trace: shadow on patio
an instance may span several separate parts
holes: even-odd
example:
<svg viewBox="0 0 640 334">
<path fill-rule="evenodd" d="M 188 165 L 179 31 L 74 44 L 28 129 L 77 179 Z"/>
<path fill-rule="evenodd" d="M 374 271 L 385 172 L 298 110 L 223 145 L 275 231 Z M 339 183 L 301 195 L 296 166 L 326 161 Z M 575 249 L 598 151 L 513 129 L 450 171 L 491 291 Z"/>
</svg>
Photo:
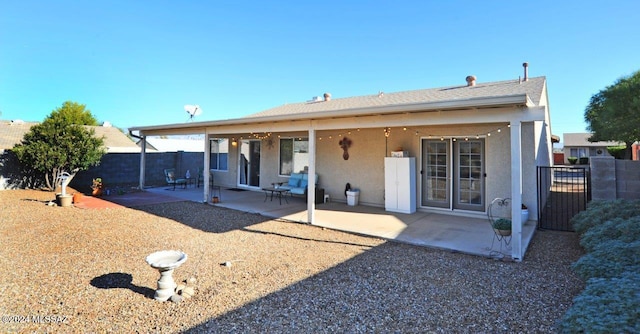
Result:
<svg viewBox="0 0 640 334">
<path fill-rule="evenodd" d="M 491 255 L 494 233 L 486 218 L 466 217 L 419 211 L 413 214 L 389 213 L 383 208 L 360 205 L 350 206 L 340 202 L 331 202 L 316 205 L 315 220 L 314 225 L 363 235 L 372 236 L 415 245 L 431 247 L 487 257 Z M 223 188 L 220 202 L 214 206 L 252 213 L 271 218 L 297 222 L 308 223 L 307 208 L 304 198 L 299 197 L 288 198 L 288 203 L 284 200 L 281 205 L 277 198 L 271 199 L 262 192 L 254 191 L 231 191 Z M 201 188 L 176 189 L 175 191 L 167 190 L 163 187 L 145 189 L 149 192 L 166 196 L 174 196 L 186 200 L 203 203 L 204 199 Z M 526 249 L 534 234 L 536 226 L 534 221 L 530 221 L 522 227 L 523 243 Z M 169 209 L 162 213 L 153 212 L 170 218 Z M 505 256 L 510 256 L 509 249 L 501 249 Z M 218 230 L 215 226 L 209 229 Z M 494 250 L 498 247 L 496 243 Z"/>
</svg>

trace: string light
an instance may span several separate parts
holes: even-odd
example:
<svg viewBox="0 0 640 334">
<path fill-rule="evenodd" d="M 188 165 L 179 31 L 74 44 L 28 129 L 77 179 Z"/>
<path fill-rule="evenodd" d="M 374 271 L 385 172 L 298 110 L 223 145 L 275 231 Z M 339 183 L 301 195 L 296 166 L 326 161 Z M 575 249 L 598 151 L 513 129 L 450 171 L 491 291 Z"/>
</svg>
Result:
<svg viewBox="0 0 640 334">
<path fill-rule="evenodd" d="M 282 134 L 275 135 L 271 132 L 255 133 L 257 132 L 251 132 L 247 139 L 269 140 L 273 137 L 282 138 Z M 318 137 L 318 140 L 331 140 L 335 137 L 342 138 L 346 135 L 351 135 L 354 129 L 344 129 L 346 130 L 334 133 L 327 133 L 323 136 Z M 424 132 L 421 130 L 412 129 L 408 127 L 402 127 L 402 131 L 412 131 L 416 137 L 417 136 L 421 135 L 429 139 L 436 138 L 440 138 L 441 142 L 445 140 L 445 137 Z M 503 126 L 487 132 L 485 137 L 491 137 L 492 134 L 501 133 L 505 126 L 503 125 Z M 382 128 L 384 136 L 388 139 L 390 137 L 392 128 L 389 127 Z M 460 136 L 456 138 L 451 138 L 452 141 L 456 141 L 459 139 L 469 140 L 470 136 Z M 238 140 L 232 136 L 231 141 L 236 143 L 239 140 L 244 140 L 246 136 L 240 136 Z M 480 139 L 481 135 L 477 133 L 470 138 Z M 510 124 L 506 124 L 506 128 L 510 128 Z M 354 131 L 360 132 L 360 128 L 358 128 Z M 302 140 L 301 136 L 296 139 Z"/>
</svg>

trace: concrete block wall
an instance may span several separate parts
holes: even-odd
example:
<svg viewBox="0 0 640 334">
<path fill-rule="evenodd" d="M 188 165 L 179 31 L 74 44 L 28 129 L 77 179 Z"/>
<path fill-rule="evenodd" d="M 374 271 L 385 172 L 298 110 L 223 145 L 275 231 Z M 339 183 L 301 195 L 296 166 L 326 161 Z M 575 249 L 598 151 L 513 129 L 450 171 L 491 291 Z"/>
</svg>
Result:
<svg viewBox="0 0 640 334">
<path fill-rule="evenodd" d="M 613 200 L 621 198 L 624 199 L 640 199 L 640 161 L 622 160 L 617 160 L 610 156 L 608 157 L 590 157 L 591 188 L 592 200 Z"/>
<path fill-rule="evenodd" d="M 115 186 L 136 186 L 139 184 L 140 162 L 140 153 L 110 153 L 103 156 L 100 165 L 91 168 L 85 171 L 79 171 L 72 181 L 70 186 L 81 191 L 88 191 L 93 179 L 98 177 L 102 178 L 106 187 Z M 188 168 L 193 178 L 196 178 L 196 172 L 198 168 L 202 169 L 204 165 L 203 153 L 195 152 L 160 152 L 146 153 L 145 174 L 145 186 L 161 186 L 166 185 L 164 169 L 175 168 L 177 175 L 185 175 Z"/>
<path fill-rule="evenodd" d="M 612 200 L 616 199 L 616 184 L 615 161 L 614 157 L 593 157 L 590 161 L 591 192 L 592 196 L 592 200 Z"/>
<path fill-rule="evenodd" d="M 616 180 L 616 197 L 623 199 L 640 199 L 640 161 L 624 160 L 615 160 Z"/>
</svg>

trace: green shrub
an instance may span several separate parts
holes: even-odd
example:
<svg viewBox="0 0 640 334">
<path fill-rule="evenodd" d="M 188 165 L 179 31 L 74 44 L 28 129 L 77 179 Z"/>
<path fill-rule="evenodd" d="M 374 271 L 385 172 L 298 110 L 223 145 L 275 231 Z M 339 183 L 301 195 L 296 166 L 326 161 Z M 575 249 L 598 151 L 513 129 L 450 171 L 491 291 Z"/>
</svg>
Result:
<svg viewBox="0 0 640 334">
<path fill-rule="evenodd" d="M 619 199 L 612 201 L 593 201 L 588 204 L 588 209 L 579 213 L 572 218 L 571 222 L 575 231 L 581 235 L 591 228 L 614 218 L 628 218 L 640 215 L 640 200 L 627 200 Z"/>
<path fill-rule="evenodd" d="M 573 268 L 579 276 L 586 280 L 592 278 L 606 278 L 617 277 L 626 271 L 631 271 L 640 272 L 640 240 L 628 243 L 618 240 L 610 240 L 597 245 L 593 251 L 583 256 L 573 264 Z"/>
<path fill-rule="evenodd" d="M 624 159 L 625 152 L 626 148 L 626 145 L 620 145 L 622 146 L 617 146 L 607 147 L 607 149 L 608 153 L 616 159 Z"/>
<path fill-rule="evenodd" d="M 578 160 L 578 158 L 576 157 L 569 157 L 567 158 L 568 162 L 572 165 L 575 165 Z"/>
<path fill-rule="evenodd" d="M 600 244 L 606 241 L 613 240 L 617 240 L 629 243 L 631 242 L 640 240 L 640 216 L 635 216 L 627 219 L 621 218 L 614 218 L 591 228 L 583 234 L 580 240 L 581 246 L 588 252 L 592 251 Z"/>
<path fill-rule="evenodd" d="M 512 221 L 509 219 L 504 218 L 500 218 L 495 221 L 494 220 L 493 227 L 494 229 L 503 230 L 511 230 L 512 228 Z"/>
<path fill-rule="evenodd" d="M 640 333 L 640 286 L 640 273 L 634 272 L 624 272 L 621 277 L 609 278 L 594 278 L 589 280 L 584 291 L 574 299 L 572 307 L 568 310 L 559 326 L 559 332 L 564 333 Z"/>
<path fill-rule="evenodd" d="M 587 157 L 580 157 L 579 159 L 579 163 L 580 165 L 584 165 L 589 164 L 589 158 Z"/>
</svg>

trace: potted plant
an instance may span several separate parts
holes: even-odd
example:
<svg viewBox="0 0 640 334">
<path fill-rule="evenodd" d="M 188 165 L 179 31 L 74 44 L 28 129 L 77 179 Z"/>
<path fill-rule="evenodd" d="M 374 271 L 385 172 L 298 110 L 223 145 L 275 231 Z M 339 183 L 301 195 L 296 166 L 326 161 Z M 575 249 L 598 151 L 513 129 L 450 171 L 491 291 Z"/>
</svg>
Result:
<svg viewBox="0 0 640 334">
<path fill-rule="evenodd" d="M 495 220 L 492 225 L 497 234 L 504 236 L 508 236 L 511 235 L 512 231 L 512 221 L 509 219 L 504 218 L 500 218 L 496 220 Z"/>
<path fill-rule="evenodd" d="M 81 192 L 77 192 L 73 194 L 73 203 L 80 203 L 82 199 L 83 195 Z"/>
<path fill-rule="evenodd" d="M 95 196 L 101 196 L 103 192 L 103 188 L 104 186 L 103 182 L 101 178 L 94 178 L 93 181 L 91 188 L 92 188 L 92 195 Z"/>
<path fill-rule="evenodd" d="M 527 206 L 524 204 L 522 204 L 521 207 L 521 221 L 523 226 L 528 220 L 529 218 L 529 212 Z"/>
</svg>

